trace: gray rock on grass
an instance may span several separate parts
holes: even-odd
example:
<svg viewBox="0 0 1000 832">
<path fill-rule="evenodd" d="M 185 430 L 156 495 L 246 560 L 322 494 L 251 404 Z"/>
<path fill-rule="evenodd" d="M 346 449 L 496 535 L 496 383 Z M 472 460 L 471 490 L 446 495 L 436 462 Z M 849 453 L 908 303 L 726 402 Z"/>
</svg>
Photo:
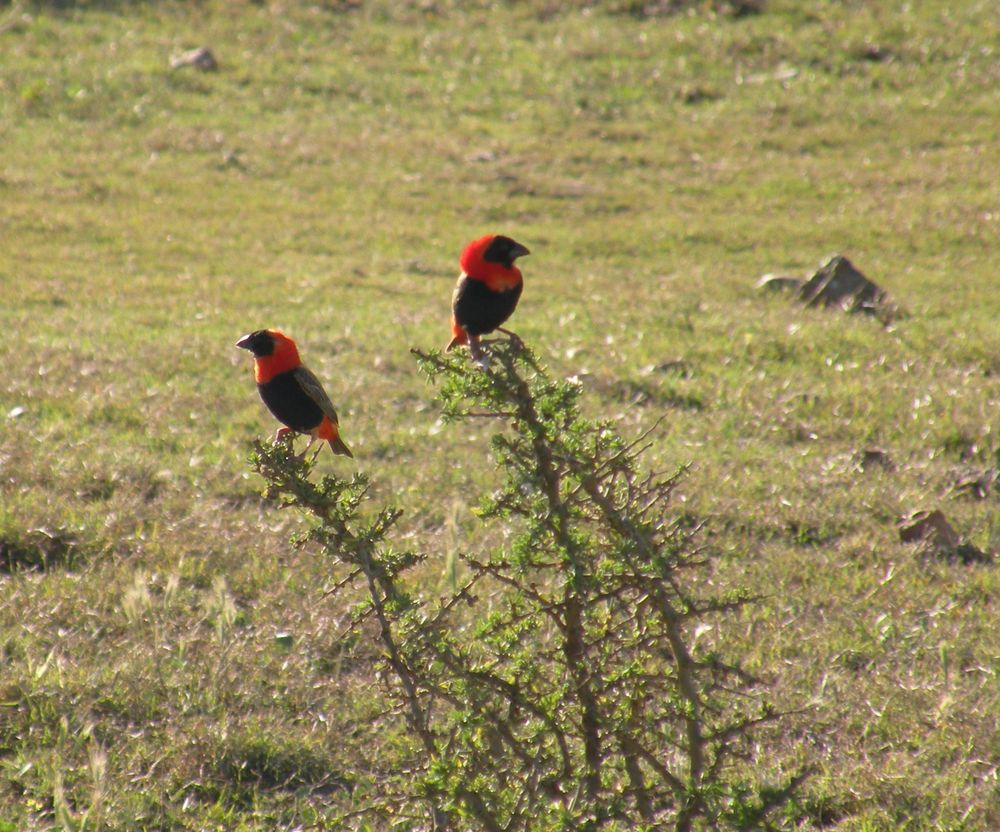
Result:
<svg viewBox="0 0 1000 832">
<path fill-rule="evenodd" d="M 835 255 L 812 276 L 799 290 L 799 297 L 809 306 L 837 306 L 853 312 L 860 311 L 874 313 L 887 299 L 886 293 L 856 268 L 849 259 L 841 255 Z"/>
<path fill-rule="evenodd" d="M 218 63 L 214 55 L 210 49 L 206 47 L 199 47 L 185 52 L 171 59 L 171 69 L 177 69 L 188 67 L 193 67 L 202 71 L 214 71 L 218 69 Z"/>
<path fill-rule="evenodd" d="M 958 561 L 964 564 L 979 563 L 991 563 L 993 559 L 992 555 L 982 551 L 972 544 L 963 540 L 947 519 L 942 511 L 935 509 L 916 512 L 900 520 L 898 524 L 899 538 L 902 543 L 920 543 L 926 552 L 950 560 Z"/>
<path fill-rule="evenodd" d="M 786 275 L 765 274 L 757 282 L 757 288 L 772 291 L 792 291 L 796 297 L 810 307 L 835 307 L 850 312 L 859 312 L 876 316 L 886 323 L 898 316 L 898 309 L 889 299 L 888 294 L 853 265 L 847 257 L 839 254 L 833 256 L 816 272 L 806 280 Z"/>
</svg>

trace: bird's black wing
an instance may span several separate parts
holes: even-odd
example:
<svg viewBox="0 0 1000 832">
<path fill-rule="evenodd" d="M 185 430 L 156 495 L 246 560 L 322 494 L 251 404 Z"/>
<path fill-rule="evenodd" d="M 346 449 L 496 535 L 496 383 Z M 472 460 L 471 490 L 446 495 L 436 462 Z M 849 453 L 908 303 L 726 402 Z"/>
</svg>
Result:
<svg viewBox="0 0 1000 832">
<path fill-rule="evenodd" d="M 293 372 L 297 381 L 307 395 L 335 425 L 338 424 L 338 417 L 335 408 L 318 378 L 305 365 L 300 365 Z"/>
</svg>

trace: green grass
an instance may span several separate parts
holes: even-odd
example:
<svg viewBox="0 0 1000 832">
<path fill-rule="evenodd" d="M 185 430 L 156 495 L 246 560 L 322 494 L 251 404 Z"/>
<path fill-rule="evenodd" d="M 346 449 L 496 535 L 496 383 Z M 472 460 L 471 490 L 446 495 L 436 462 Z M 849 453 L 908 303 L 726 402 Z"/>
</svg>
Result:
<svg viewBox="0 0 1000 832">
<path fill-rule="evenodd" d="M 682 509 L 703 520 L 720 563 L 711 580 L 765 594 L 716 638 L 771 682 L 774 699 L 805 709 L 771 735 L 775 760 L 816 765 L 789 823 L 842 830 L 990 830 L 1000 825 L 1000 648 L 997 568 L 938 561 L 898 542 L 895 520 L 914 509 L 941 507 L 961 534 L 986 551 L 1000 550 L 998 494 L 977 502 L 952 490 L 957 481 L 997 464 L 1000 339 L 995 250 L 1000 233 L 998 15 L 993 2 L 769 2 L 761 15 L 736 16 L 702 2 L 676 15 L 634 13 L 635 4 L 479 3 L 244 3 L 0 3 L 0 363 L 0 820 L 17 829 L 320 829 L 331 805 L 346 806 L 400 753 L 401 738 L 369 735 L 374 644 L 338 638 L 351 611 L 325 601 L 323 560 L 286 542 L 298 521 L 263 505 L 245 459 L 251 440 L 274 430 L 234 340 L 253 328 L 276 325 L 293 335 L 339 406 L 344 436 L 380 498 L 405 507 L 405 545 L 431 552 L 427 590 L 453 580 L 454 553 L 502 539 L 503 529 L 481 527 L 469 509 L 494 480 L 487 452 L 488 428 L 444 427 L 407 350 L 444 345 L 459 248 L 475 235 L 501 230 L 532 248 L 516 329 L 557 372 L 583 379 L 590 411 L 616 419 L 626 436 L 662 419 L 650 461 L 668 468 L 691 461 Z M 762 272 L 809 273 L 831 252 L 841 252 L 889 292 L 906 313 L 887 330 L 871 319 L 805 309 L 753 289 Z M 203 43 L 217 52 L 219 73 L 169 69 L 170 56 Z M 854 455 L 876 444 L 891 455 L 892 468 L 859 472 Z M 345 472 L 352 464 L 328 455 L 323 464 Z"/>
</svg>

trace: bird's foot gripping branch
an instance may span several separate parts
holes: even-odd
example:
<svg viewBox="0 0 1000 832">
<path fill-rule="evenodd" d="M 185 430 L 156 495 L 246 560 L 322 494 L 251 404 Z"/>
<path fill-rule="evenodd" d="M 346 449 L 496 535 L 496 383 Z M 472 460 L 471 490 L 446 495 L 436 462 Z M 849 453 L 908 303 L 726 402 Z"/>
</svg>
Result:
<svg viewBox="0 0 1000 832">
<path fill-rule="evenodd" d="M 700 530 L 671 509 L 679 472 L 664 477 L 638 468 L 647 437 L 627 442 L 608 423 L 586 419 L 579 413 L 580 386 L 551 377 L 530 350 L 513 340 L 491 345 L 491 367 L 477 367 L 465 357 L 414 351 L 420 367 L 436 387 L 446 420 L 496 418 L 492 447 L 501 482 L 478 508 L 485 523 L 503 523 L 510 535 L 490 552 L 462 555 L 458 588 L 439 597 L 420 588 L 411 571 L 422 558 L 393 551 L 385 539 L 400 514 L 390 507 L 360 520 L 367 484 L 363 477 L 312 481 L 308 463 L 286 459 L 279 450 L 260 445 L 253 459 L 273 498 L 308 512 L 315 520 L 310 536 L 330 555 L 338 588 L 357 583 L 370 597 L 363 615 L 377 622 L 386 686 L 385 730 L 408 733 L 410 752 L 366 799 L 373 814 L 400 821 L 432 815 L 437 829 L 502 830 L 758 828 L 769 811 L 792 795 L 801 777 L 779 777 L 766 759 L 757 727 L 776 718 L 754 679 L 719 654 L 726 619 L 750 600 L 743 593 L 713 594 L 705 578 L 711 553 L 697 543 Z"/>
</svg>

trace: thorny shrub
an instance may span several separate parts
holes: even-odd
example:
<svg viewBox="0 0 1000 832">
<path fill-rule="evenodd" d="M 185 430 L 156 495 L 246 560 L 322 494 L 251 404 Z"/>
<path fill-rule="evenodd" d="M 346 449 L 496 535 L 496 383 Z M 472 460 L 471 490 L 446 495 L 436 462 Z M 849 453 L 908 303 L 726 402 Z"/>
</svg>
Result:
<svg viewBox="0 0 1000 832">
<path fill-rule="evenodd" d="M 443 597 L 429 597 L 408 574 L 423 556 L 394 550 L 387 538 L 402 512 L 391 506 L 363 515 L 368 479 L 357 473 L 350 482 L 330 475 L 313 482 L 310 463 L 290 456 L 286 447 L 258 445 L 252 459 L 273 500 L 299 508 L 314 518 L 309 536 L 328 553 L 340 588 L 362 581 L 368 597 L 355 620 L 374 620 L 381 645 L 386 720 L 401 724 L 412 741 L 411 758 L 399 761 L 396 775 L 377 785 L 353 818 L 395 828 L 469 830 L 746 829 L 768 827 L 767 813 L 790 798 L 804 775 L 794 774 L 778 784 L 762 784 L 741 761 L 760 754 L 755 727 L 778 718 L 754 678 L 695 638 L 714 617 L 722 627 L 728 613 L 752 600 L 739 591 L 724 596 L 704 591 L 709 555 L 695 543 L 699 531 L 672 509 L 671 497 L 681 474 L 642 473 L 639 462 L 647 436 L 628 443 L 607 423 L 581 417 L 578 383 L 552 379 L 525 345 L 513 340 L 492 343 L 487 367 L 458 356 L 414 351 L 421 369 L 436 386 L 446 421 L 494 418 L 499 428 L 491 443 L 501 482 L 477 509 L 483 521 L 503 523 L 512 531 L 505 544 L 486 554 L 461 554 L 463 581 Z"/>
</svg>

